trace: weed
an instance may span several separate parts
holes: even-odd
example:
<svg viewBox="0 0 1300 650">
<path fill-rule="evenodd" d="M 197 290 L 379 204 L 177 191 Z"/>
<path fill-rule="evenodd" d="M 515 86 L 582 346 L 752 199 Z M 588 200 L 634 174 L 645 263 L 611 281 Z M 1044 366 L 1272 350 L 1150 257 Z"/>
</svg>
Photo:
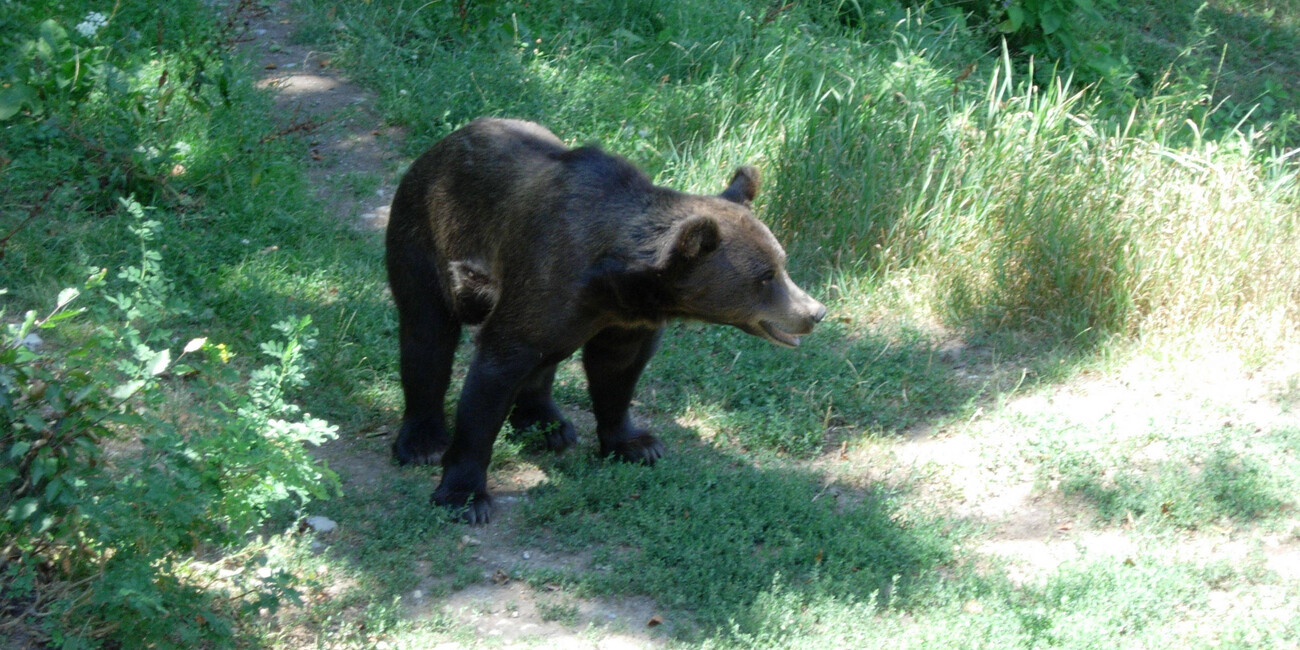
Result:
<svg viewBox="0 0 1300 650">
<path fill-rule="evenodd" d="M 576 603 L 563 600 L 557 600 L 546 602 L 539 602 L 537 606 L 538 614 L 543 621 L 553 621 L 568 627 L 575 627 L 578 623 L 580 612 Z"/>
</svg>

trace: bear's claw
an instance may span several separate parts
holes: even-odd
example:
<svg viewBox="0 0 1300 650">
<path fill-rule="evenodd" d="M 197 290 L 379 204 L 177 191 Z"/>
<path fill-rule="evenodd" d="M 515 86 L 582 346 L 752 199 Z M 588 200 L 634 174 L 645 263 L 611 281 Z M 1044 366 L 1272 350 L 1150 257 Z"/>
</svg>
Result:
<svg viewBox="0 0 1300 650">
<path fill-rule="evenodd" d="M 402 426 L 397 438 L 391 446 L 392 458 L 400 465 L 427 465 L 439 463 L 449 444 L 449 438 L 445 431 L 424 423 L 406 421 Z"/>
<path fill-rule="evenodd" d="M 458 511 L 459 517 L 464 523 L 474 525 L 490 523 L 492 511 L 492 500 L 489 494 L 485 492 L 471 491 L 464 492 L 458 491 L 444 491 L 441 487 L 431 495 L 431 502 L 435 505 Z"/>
<path fill-rule="evenodd" d="M 652 465 L 666 454 L 666 449 L 662 441 L 655 436 L 644 432 L 639 432 L 622 439 L 610 446 L 602 445 L 602 455 L 611 456 L 623 462 L 640 463 L 648 465 Z"/>
</svg>

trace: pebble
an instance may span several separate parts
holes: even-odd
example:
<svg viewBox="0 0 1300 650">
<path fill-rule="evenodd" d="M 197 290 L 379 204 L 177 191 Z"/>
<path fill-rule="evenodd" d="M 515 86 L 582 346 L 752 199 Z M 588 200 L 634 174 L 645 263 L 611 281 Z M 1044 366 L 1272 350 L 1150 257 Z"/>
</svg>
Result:
<svg viewBox="0 0 1300 650">
<path fill-rule="evenodd" d="M 319 516 L 306 517 L 305 523 L 308 527 L 321 534 L 327 534 L 333 532 L 337 529 L 337 523 L 327 517 Z"/>
</svg>

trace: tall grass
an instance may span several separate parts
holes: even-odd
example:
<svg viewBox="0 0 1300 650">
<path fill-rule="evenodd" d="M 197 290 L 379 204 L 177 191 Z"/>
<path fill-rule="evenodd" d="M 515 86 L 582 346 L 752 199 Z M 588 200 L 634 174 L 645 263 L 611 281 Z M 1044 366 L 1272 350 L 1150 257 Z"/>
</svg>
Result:
<svg viewBox="0 0 1300 650">
<path fill-rule="evenodd" d="M 832 116 L 824 104 L 812 107 L 801 141 L 782 150 L 771 208 L 777 224 L 800 241 L 825 251 L 834 264 L 881 276 L 907 270 L 928 292 L 946 323 L 961 328 L 1038 330 L 1067 339 L 1111 335 L 1206 333 L 1265 348 L 1296 336 L 1300 290 L 1300 187 L 1295 160 L 1257 150 L 1251 137 L 1239 133 L 1220 141 L 1202 139 L 1197 123 L 1177 120 L 1201 99 L 1195 96 L 1162 96 L 1135 107 L 1125 122 L 1102 120 L 1093 100 L 1061 78 L 1047 88 L 1032 84 L 1033 72 L 1018 76 L 1005 52 L 988 74 L 984 96 L 950 98 L 941 86 L 947 81 L 916 63 L 906 77 L 916 85 L 906 91 L 878 85 L 873 91 L 891 93 L 883 102 L 869 90 L 835 102 Z M 900 52 L 891 68 L 910 63 Z"/>
<path fill-rule="evenodd" d="M 936 284 L 950 321 L 994 327 L 1047 327 L 1062 336 L 1208 333 L 1247 344 L 1268 346 L 1296 334 L 1300 267 L 1293 254 L 1300 249 L 1300 193 L 1295 164 L 1253 149 L 1251 139 L 1239 133 L 1224 141 L 1204 141 L 1194 123 L 1169 123 L 1168 107 L 1153 103 L 1136 107 L 1128 120 L 1118 124 L 1098 120 L 1084 95 L 1059 82 L 1048 88 L 1012 83 L 1013 72 L 1005 56 L 990 80 L 988 96 L 950 117 L 947 126 L 955 135 L 930 153 L 930 184 L 937 188 L 929 200 L 922 199 L 903 219 L 916 225 L 900 230 L 925 233 L 922 273 Z"/>
<path fill-rule="evenodd" d="M 867 293 L 883 279 L 905 277 L 945 325 L 960 330 L 1028 329 L 1063 340 L 1095 341 L 1109 336 L 1213 334 L 1249 346 L 1271 347 L 1296 335 L 1300 276 L 1297 159 L 1261 151 L 1253 138 L 1238 132 L 1216 140 L 1202 138 L 1206 95 L 1165 86 L 1127 109 L 1058 75 L 1019 69 L 1007 54 L 983 56 L 962 19 L 916 11 L 886 20 L 880 9 L 846 29 L 834 4 L 789 7 L 738 1 L 704 11 L 694 1 L 622 2 L 577 7 L 543 1 L 478 7 L 462 17 L 445 5 L 408 6 L 401 2 L 333 5 L 340 56 L 378 87 L 391 120 L 413 125 L 412 153 L 461 123 L 486 112 L 541 120 L 571 142 L 597 141 L 647 167 L 661 182 L 696 191 L 717 191 L 731 166 L 754 161 L 768 173 L 759 208 L 805 268 L 822 278 L 859 276 Z M 872 297 L 859 291 L 839 306 L 847 313 Z M 978 64 L 967 78 L 956 72 L 972 59 Z"/>
</svg>

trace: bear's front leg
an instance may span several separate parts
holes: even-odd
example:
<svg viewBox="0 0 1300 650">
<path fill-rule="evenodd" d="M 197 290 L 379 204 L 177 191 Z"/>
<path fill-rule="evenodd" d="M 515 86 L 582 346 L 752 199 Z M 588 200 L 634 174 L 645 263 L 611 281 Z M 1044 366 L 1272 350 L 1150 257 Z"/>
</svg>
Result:
<svg viewBox="0 0 1300 650">
<path fill-rule="evenodd" d="M 652 464 L 664 455 L 665 449 L 662 442 L 644 429 L 634 427 L 629 410 L 636 384 L 647 363 L 656 350 L 662 334 L 662 328 L 607 328 L 588 341 L 583 350 L 583 364 L 586 373 L 596 421 L 601 455 L 614 457 L 624 461 Z"/>
<path fill-rule="evenodd" d="M 541 354 L 517 348 L 502 353 L 486 341 L 482 341 L 469 369 L 456 410 L 456 426 L 450 445 L 442 457 L 444 471 L 439 485 L 432 495 L 432 501 L 438 505 L 461 509 L 463 519 L 472 524 L 489 523 L 493 502 L 487 490 L 486 481 L 493 445 L 510 407 L 525 378 L 539 365 Z"/>
</svg>

